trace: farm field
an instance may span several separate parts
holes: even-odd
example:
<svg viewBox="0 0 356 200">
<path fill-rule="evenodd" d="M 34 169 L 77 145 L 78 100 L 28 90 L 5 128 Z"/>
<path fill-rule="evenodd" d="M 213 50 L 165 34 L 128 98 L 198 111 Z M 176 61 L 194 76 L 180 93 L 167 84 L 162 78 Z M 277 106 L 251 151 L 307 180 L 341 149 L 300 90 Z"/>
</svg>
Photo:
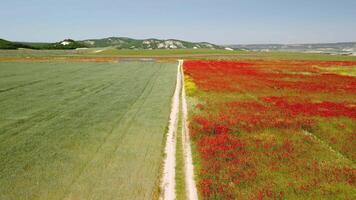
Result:
<svg viewBox="0 0 356 200">
<path fill-rule="evenodd" d="M 268 60 L 208 61 L 191 60 L 184 63 L 185 87 L 187 93 L 190 124 L 189 128 L 193 146 L 194 163 L 196 171 L 197 185 L 201 199 L 356 199 L 356 81 L 355 72 L 356 62 L 348 61 L 322 61 L 318 59 L 307 61 L 291 60 L 292 56 L 280 60 L 271 53 Z M 334 58 L 330 56 L 327 60 Z"/>
<path fill-rule="evenodd" d="M 0 199 L 5 200 L 38 199 L 152 199 L 157 196 L 161 172 L 166 129 L 168 122 L 172 97 L 176 81 L 177 63 L 147 62 L 77 62 L 47 61 L 45 62 L 0 62 Z"/>
<path fill-rule="evenodd" d="M 28 58 L 35 57 L 33 58 L 50 57 L 54 58 L 57 57 L 95 57 L 145 57 L 149 58 L 160 57 L 166 58 L 167 57 L 174 57 L 178 58 L 185 57 L 202 57 L 206 56 L 208 57 L 212 56 L 231 55 L 231 56 L 236 55 L 243 51 L 232 51 L 215 49 L 161 49 L 149 50 L 143 49 L 137 50 L 109 48 L 94 48 L 92 49 L 66 50 L 31 50 L 27 49 L 13 50 L 0 50 L 0 57 L 6 58 L 10 57 L 21 58 Z"/>
<path fill-rule="evenodd" d="M 23 61 L 40 60 L 55 60 L 53 59 L 62 60 L 99 60 L 99 61 L 106 60 L 115 60 L 122 58 L 147 58 L 162 59 L 166 60 L 171 58 L 175 61 L 178 59 L 213 60 L 289 60 L 336 61 L 356 61 L 356 56 L 348 56 L 334 55 L 310 53 L 282 52 L 257 52 L 237 50 L 233 51 L 224 50 L 202 49 L 177 49 L 155 50 L 121 50 L 110 48 L 106 49 L 94 48 L 95 49 L 72 50 L 30 50 L 26 49 L 14 50 L 0 50 L 0 61 L 14 61 L 19 60 Z"/>
<path fill-rule="evenodd" d="M 356 148 L 356 62 L 354 57 L 296 53 L 231 52 L 200 50 L 193 54 L 188 50 L 171 50 L 149 51 L 121 50 L 96 53 L 70 51 L 19 51 L 0 51 L 0 199 L 166 199 L 198 199 L 196 189 L 201 199 L 354 199 L 356 192 Z M 178 68 L 183 67 L 183 72 L 176 71 L 179 57 L 191 59 L 179 62 Z M 191 163 L 190 145 L 192 147 L 194 167 Z M 186 110 L 185 96 L 189 105 Z"/>
</svg>

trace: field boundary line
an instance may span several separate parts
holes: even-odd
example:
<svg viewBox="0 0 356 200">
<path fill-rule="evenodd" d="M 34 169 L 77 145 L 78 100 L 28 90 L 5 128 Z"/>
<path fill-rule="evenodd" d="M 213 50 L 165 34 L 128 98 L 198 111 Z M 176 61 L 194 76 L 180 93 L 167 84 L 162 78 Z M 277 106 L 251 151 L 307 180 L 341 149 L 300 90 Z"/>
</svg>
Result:
<svg viewBox="0 0 356 200">
<path fill-rule="evenodd" d="M 161 194 L 160 199 L 167 200 L 172 200 L 176 199 L 175 173 L 176 163 L 176 140 L 179 111 L 180 99 L 180 93 L 182 86 L 180 66 L 181 66 L 180 61 L 177 67 L 176 87 L 172 99 L 172 104 L 170 116 L 166 142 L 165 151 L 165 157 L 163 167 L 163 175 L 161 185 L 161 189 L 162 193 Z"/>
<path fill-rule="evenodd" d="M 335 154 L 336 154 L 336 155 L 339 159 L 346 160 L 352 163 L 354 162 L 340 152 L 336 150 L 326 142 L 318 137 L 314 134 L 313 133 L 306 130 L 302 130 L 303 134 L 312 138 L 320 144 L 326 148 L 331 152 Z"/>
<path fill-rule="evenodd" d="M 179 64 L 182 78 L 181 77 L 182 85 L 182 90 L 181 94 L 182 102 L 182 134 L 183 152 L 184 160 L 185 176 L 187 199 L 190 200 L 198 200 L 198 194 L 194 177 L 194 168 L 191 149 L 190 138 L 189 134 L 188 117 L 188 113 L 186 97 L 185 89 L 184 84 L 184 73 L 183 66 L 184 60 L 179 60 Z"/>
</svg>

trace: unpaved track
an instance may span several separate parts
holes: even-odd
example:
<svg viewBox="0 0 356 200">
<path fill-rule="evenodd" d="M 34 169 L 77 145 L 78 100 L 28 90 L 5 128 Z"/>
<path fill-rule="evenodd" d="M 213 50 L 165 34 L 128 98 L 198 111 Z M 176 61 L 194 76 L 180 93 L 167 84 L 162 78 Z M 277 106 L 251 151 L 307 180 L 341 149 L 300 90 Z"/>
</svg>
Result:
<svg viewBox="0 0 356 200">
<path fill-rule="evenodd" d="M 168 200 L 172 200 L 176 198 L 175 183 L 175 178 L 176 156 L 175 158 L 176 152 L 176 137 L 179 112 L 179 102 L 180 92 L 182 87 L 180 63 L 177 68 L 177 79 L 175 91 L 173 96 L 172 103 L 170 118 L 168 129 L 166 145 L 165 150 L 165 155 L 166 155 L 163 166 L 163 175 L 161 185 L 161 191 L 162 191 L 160 199 Z"/>
<path fill-rule="evenodd" d="M 182 135 L 183 151 L 185 167 L 185 178 L 187 197 L 188 200 L 198 200 L 198 195 L 195 181 L 194 176 L 194 169 L 192 156 L 191 149 L 189 132 L 188 123 L 188 114 L 186 98 L 185 92 L 184 81 L 183 60 L 179 61 L 181 67 L 180 67 L 182 79 L 182 94 L 181 92 L 182 100 L 182 118 L 183 116 L 182 123 Z"/>
<path fill-rule="evenodd" d="M 176 149 L 177 129 L 179 113 L 180 103 L 180 96 L 182 100 L 182 141 L 183 147 L 184 165 L 186 192 L 186 198 L 189 200 L 198 200 L 198 195 L 196 185 L 194 178 L 194 169 L 191 150 L 189 133 L 188 124 L 188 116 L 187 105 L 184 86 L 183 60 L 179 60 L 177 71 L 177 79 L 176 88 L 173 96 L 172 105 L 165 149 L 165 155 L 166 155 L 163 166 L 163 175 L 161 185 L 161 194 L 160 199 L 167 200 L 172 200 L 176 199 L 175 181 L 176 155 Z"/>
</svg>

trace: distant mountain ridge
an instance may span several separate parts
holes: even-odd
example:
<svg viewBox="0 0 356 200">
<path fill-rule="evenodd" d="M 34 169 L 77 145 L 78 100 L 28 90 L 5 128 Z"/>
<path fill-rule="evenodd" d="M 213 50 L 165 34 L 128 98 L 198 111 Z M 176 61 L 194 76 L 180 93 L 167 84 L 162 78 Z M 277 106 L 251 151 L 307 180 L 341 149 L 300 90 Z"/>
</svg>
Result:
<svg viewBox="0 0 356 200">
<path fill-rule="evenodd" d="M 206 42 L 190 42 L 181 40 L 173 39 L 162 40 L 153 38 L 149 39 L 136 39 L 124 37 L 110 37 L 106 38 L 100 39 L 95 39 L 81 40 L 77 41 L 70 39 L 66 39 L 62 41 L 54 43 L 28 42 L 13 42 L 0 39 L 0 49 L 16 49 L 20 48 L 39 49 L 66 49 L 89 48 L 102 48 L 111 47 L 119 49 L 224 49 L 225 47 Z"/>
<path fill-rule="evenodd" d="M 299 51 L 306 52 L 327 53 L 342 53 L 346 54 L 350 53 L 351 54 L 355 52 L 356 52 L 356 42 L 341 42 L 337 43 L 322 43 L 300 44 L 258 44 L 236 45 L 226 45 L 229 47 L 236 49 L 243 49 L 257 51 Z"/>
<path fill-rule="evenodd" d="M 115 47 L 119 49 L 177 49 L 194 48 L 199 49 L 203 48 L 212 49 L 220 49 L 225 48 L 211 43 L 203 42 L 199 42 L 197 43 L 180 40 L 174 39 L 170 39 L 164 40 L 152 38 L 148 39 L 135 39 L 124 37 L 108 37 L 110 38 L 96 39 L 87 40 L 79 41 L 90 47 Z"/>
</svg>

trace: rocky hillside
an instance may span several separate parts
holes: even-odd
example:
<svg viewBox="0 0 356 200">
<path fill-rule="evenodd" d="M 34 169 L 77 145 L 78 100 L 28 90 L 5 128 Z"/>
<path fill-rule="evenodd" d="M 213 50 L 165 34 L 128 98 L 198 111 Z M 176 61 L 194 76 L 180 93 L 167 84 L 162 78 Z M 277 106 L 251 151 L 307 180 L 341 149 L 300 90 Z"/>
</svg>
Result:
<svg viewBox="0 0 356 200">
<path fill-rule="evenodd" d="M 98 39 L 93 39 L 87 40 L 77 41 L 70 39 L 66 39 L 62 41 L 53 43 L 44 43 L 36 42 L 38 43 L 26 42 L 12 42 L 0 39 L 0 49 L 16 49 L 20 48 L 39 49 L 66 49 L 89 48 L 98 48 L 113 47 L 119 49 L 225 49 L 225 47 L 220 46 L 213 44 L 205 42 L 199 42 L 197 43 L 179 40 L 173 39 L 164 40 L 156 39 L 149 39 L 141 40 L 123 37 L 108 37 L 110 38 Z"/>
<path fill-rule="evenodd" d="M 108 37 L 110 38 L 85 40 L 79 41 L 89 47 L 116 47 L 119 49 L 184 49 L 188 48 L 197 49 L 223 49 L 223 47 L 209 43 L 205 42 L 196 43 L 173 39 L 163 40 L 155 39 L 151 39 L 139 40 L 130 38 L 120 37 Z"/>
</svg>

